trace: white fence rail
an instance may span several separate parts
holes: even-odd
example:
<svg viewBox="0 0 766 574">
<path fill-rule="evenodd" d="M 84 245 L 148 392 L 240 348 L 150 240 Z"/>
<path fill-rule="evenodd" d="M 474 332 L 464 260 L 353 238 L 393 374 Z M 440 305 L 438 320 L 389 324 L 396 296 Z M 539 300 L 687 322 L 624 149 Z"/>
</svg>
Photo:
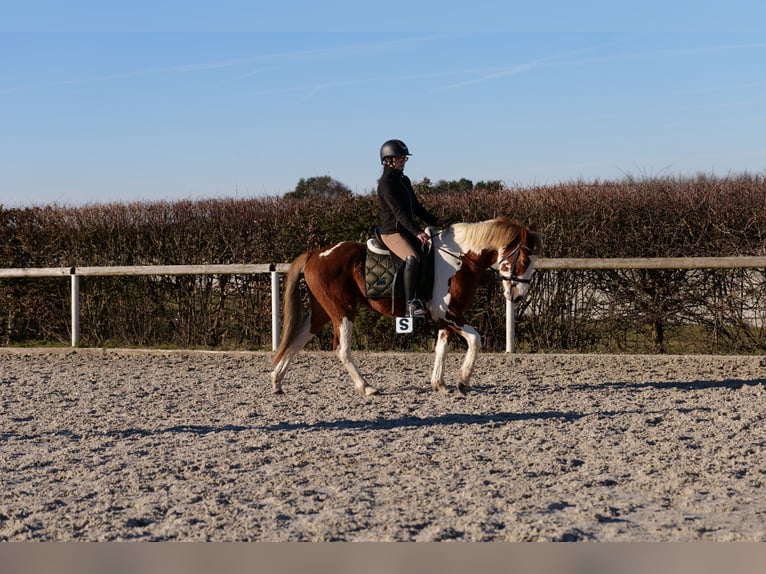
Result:
<svg viewBox="0 0 766 574">
<path fill-rule="evenodd" d="M 241 275 L 271 273 L 272 323 L 272 348 L 276 350 L 280 335 L 280 297 L 279 274 L 287 271 L 289 263 L 273 264 L 182 265 L 79 267 L 37 268 L 20 268 L 0 269 L 0 279 L 21 278 L 42 278 L 71 277 L 71 346 L 76 347 L 80 341 L 80 331 L 79 278 L 87 276 L 212 275 L 224 274 Z M 581 258 L 539 259 L 537 269 L 564 270 L 666 269 L 709 269 L 766 268 L 766 257 L 754 256 L 735 257 L 646 258 L 609 258 L 601 259 Z M 513 302 L 506 302 L 506 352 L 513 353 L 515 349 L 515 315 Z"/>
<path fill-rule="evenodd" d="M 87 276 L 136 276 L 187 275 L 250 274 L 271 273 L 272 313 L 272 348 L 277 349 L 280 333 L 280 294 L 278 273 L 287 271 L 289 264 L 228 264 L 226 265 L 172 265 L 150 266 L 119 266 L 52 268 L 22 268 L 0 269 L 0 278 L 43 278 L 70 277 L 71 285 L 71 346 L 76 347 L 80 341 L 80 329 L 79 278 Z"/>
</svg>

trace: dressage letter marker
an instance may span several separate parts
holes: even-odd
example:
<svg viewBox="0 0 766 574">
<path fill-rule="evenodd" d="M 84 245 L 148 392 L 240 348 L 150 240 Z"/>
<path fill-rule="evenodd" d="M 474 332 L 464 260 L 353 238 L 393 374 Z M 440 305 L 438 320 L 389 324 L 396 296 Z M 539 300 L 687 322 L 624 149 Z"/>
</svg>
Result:
<svg viewBox="0 0 766 574">
<path fill-rule="evenodd" d="M 396 327 L 396 334 L 407 334 L 413 332 L 413 318 L 409 317 L 395 317 Z"/>
</svg>

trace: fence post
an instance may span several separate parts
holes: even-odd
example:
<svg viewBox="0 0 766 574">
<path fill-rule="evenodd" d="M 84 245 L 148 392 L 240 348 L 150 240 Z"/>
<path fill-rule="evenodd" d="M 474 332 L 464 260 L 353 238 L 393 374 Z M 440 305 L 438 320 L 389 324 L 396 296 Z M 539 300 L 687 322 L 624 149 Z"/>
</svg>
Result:
<svg viewBox="0 0 766 574">
<path fill-rule="evenodd" d="M 275 264 L 270 264 L 271 280 L 272 317 L 272 350 L 276 350 L 279 344 L 280 336 L 280 295 L 279 274 L 277 273 Z"/>
<path fill-rule="evenodd" d="M 506 353 L 515 353 L 515 316 L 514 303 L 510 300 L 506 300 Z"/>
<path fill-rule="evenodd" d="M 71 333 L 71 347 L 78 347 L 80 340 L 80 330 L 79 313 L 80 309 L 79 292 L 79 277 L 76 273 L 73 266 L 70 271 L 71 293 L 71 322 L 72 326 Z"/>
</svg>

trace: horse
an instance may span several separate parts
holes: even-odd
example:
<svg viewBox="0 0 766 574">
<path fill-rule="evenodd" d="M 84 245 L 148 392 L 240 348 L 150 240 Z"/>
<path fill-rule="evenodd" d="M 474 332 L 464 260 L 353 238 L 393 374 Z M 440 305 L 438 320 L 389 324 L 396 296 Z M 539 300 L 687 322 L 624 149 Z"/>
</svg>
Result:
<svg viewBox="0 0 766 574">
<path fill-rule="evenodd" d="M 430 385 L 435 392 L 448 393 L 443 372 L 451 336 L 458 333 L 467 343 L 467 351 L 461 367 L 457 388 L 463 394 L 467 393 L 476 357 L 481 348 L 481 335 L 466 320 L 464 314 L 473 301 L 482 273 L 490 268 L 498 273 L 503 285 L 504 298 L 517 302 L 526 296 L 538 257 L 542 249 L 542 235 L 516 220 L 502 217 L 476 223 L 456 222 L 438 232 L 429 228 L 434 259 L 433 293 L 426 305 L 438 327 L 435 349 L 435 360 Z M 368 384 L 353 362 L 350 348 L 354 318 L 362 304 L 384 315 L 401 317 L 405 315 L 405 301 L 401 298 L 367 298 L 365 287 L 365 268 L 366 244 L 359 242 L 343 241 L 333 245 L 299 255 L 290 265 L 285 281 L 282 336 L 273 360 L 274 369 L 270 375 L 273 394 L 281 394 L 283 378 L 294 357 L 323 326 L 331 321 L 333 329 L 333 349 L 350 375 L 357 393 L 363 396 L 376 395 L 379 391 Z M 305 315 L 300 286 L 301 276 L 308 294 L 309 312 Z"/>
</svg>

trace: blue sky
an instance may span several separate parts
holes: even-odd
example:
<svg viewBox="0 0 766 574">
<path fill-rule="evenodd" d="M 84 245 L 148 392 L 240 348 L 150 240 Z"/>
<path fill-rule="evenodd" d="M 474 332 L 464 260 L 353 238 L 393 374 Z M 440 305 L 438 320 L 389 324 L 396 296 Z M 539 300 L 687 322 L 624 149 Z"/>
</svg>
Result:
<svg viewBox="0 0 766 574">
<path fill-rule="evenodd" d="M 412 180 L 500 180 L 510 185 L 550 184 L 575 180 L 766 172 L 766 7 L 757 2 L 643 2 L 634 6 L 612 2 L 536 2 L 533 8 L 517 2 L 374 4 L 285 0 L 274 6 L 237 1 L 59 2 L 31 0 L 3 7 L 0 40 L 0 203 L 8 207 L 49 204 L 78 205 L 100 202 L 274 196 L 293 190 L 299 179 L 329 175 L 359 193 L 371 192 L 380 173 L 378 150 L 384 139 L 402 138 L 414 153 L 406 169 Z"/>
</svg>

